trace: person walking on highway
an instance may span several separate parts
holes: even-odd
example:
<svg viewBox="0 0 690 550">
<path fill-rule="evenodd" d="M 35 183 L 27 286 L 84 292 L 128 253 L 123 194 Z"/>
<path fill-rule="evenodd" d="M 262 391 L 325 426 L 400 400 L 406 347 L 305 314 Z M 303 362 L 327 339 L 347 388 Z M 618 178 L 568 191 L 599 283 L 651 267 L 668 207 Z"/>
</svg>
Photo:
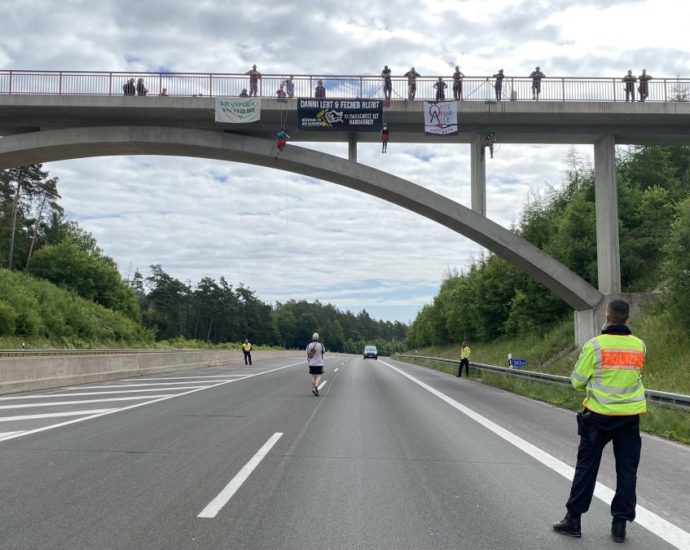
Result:
<svg viewBox="0 0 690 550">
<path fill-rule="evenodd" d="M 252 361 L 251 354 L 252 344 L 245 338 L 243 345 L 242 343 L 242 348 L 244 356 L 244 360 L 245 366 L 249 365 L 250 366 L 252 365 Z"/>
<path fill-rule="evenodd" d="M 309 372 L 312 377 L 312 392 L 315 396 L 319 396 L 319 391 L 318 386 L 320 385 L 321 377 L 323 373 L 324 363 L 324 359 L 323 359 L 325 351 L 324 347 L 320 341 L 318 332 L 314 332 L 312 338 L 312 342 L 308 345 L 306 349 Z"/>
<path fill-rule="evenodd" d="M 577 538 L 581 537 L 581 514 L 588 511 L 593 495 L 603 449 L 609 441 L 613 441 L 617 478 L 615 495 L 611 503 L 612 524 L 611 533 L 614 542 L 623 542 L 626 535 L 626 522 L 635 520 L 637 469 L 640 461 L 641 443 L 639 427 L 640 415 L 646 413 L 646 399 L 641 377 L 646 350 L 644 342 L 633 335 L 626 324 L 629 317 L 629 304 L 623 300 L 615 299 L 607 304 L 606 321 L 601 334 L 585 343 L 571 376 L 571 383 L 575 389 L 585 389 L 584 410 L 578 414 L 578 433 L 580 437 L 575 473 L 566 507 L 566 516 L 552 528 L 561 534 Z"/>
<path fill-rule="evenodd" d="M 628 70 L 627 75 L 623 76 L 622 82 L 624 82 L 625 98 L 626 102 L 630 101 L 635 102 L 635 95 L 634 86 L 637 79 L 632 73 L 632 70 Z"/>
<path fill-rule="evenodd" d="M 464 340 L 459 351 L 460 359 L 457 377 L 461 377 L 463 366 L 465 369 L 466 376 L 470 375 L 469 374 L 469 359 L 471 351 L 469 347 Z"/>
</svg>

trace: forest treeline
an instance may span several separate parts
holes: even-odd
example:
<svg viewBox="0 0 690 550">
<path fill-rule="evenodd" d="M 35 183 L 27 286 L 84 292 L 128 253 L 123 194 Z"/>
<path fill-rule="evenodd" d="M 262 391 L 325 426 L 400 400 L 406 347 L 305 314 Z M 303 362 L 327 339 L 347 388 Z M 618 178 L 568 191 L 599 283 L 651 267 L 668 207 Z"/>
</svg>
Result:
<svg viewBox="0 0 690 550">
<path fill-rule="evenodd" d="M 660 304 L 669 316 L 669 321 L 690 326 L 690 147 L 632 147 L 617 159 L 618 206 L 622 287 L 624 292 L 657 291 L 663 293 Z M 573 313 L 567 304 L 504 260 L 494 255 L 485 255 L 463 272 L 447 274 L 433 302 L 423 307 L 411 325 L 408 335 L 409 348 L 456 343 L 463 341 L 487 341 L 503 336 L 517 336 L 536 332 Z M 562 186 L 530 199 L 515 232 L 562 263 L 596 287 L 597 281 L 596 235 L 593 170 L 571 153 Z"/>
<path fill-rule="evenodd" d="M 0 337 L 23 340 L 42 339 L 57 345 L 147 345 L 158 339 L 223 344 L 250 339 L 254 344 L 303 349 L 314 331 L 319 331 L 329 351 L 360 353 L 365 344 L 377 344 L 384 355 L 404 349 L 407 326 L 398 322 L 375 321 L 365 310 L 359 313 L 343 312 L 328 304 L 291 301 L 270 305 L 260 300 L 251 289 L 241 284 L 233 288 L 222 276 L 219 281 L 206 277 L 195 284 L 181 281 L 166 273 L 161 265 L 152 265 L 146 277 L 137 271 L 129 281 L 122 278 L 114 261 L 105 254 L 93 237 L 75 222 L 66 219 L 59 202 L 58 183 L 40 164 L 0 171 L 0 253 L 4 263 L 0 273 Z"/>
</svg>

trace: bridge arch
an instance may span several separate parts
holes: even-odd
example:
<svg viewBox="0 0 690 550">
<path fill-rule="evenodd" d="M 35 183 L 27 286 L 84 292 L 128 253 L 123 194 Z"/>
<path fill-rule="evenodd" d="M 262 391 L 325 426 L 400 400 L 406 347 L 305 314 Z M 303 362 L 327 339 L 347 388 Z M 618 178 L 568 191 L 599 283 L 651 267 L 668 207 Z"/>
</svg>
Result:
<svg viewBox="0 0 690 550">
<path fill-rule="evenodd" d="M 403 207 L 438 223 L 470 239 L 511 263 L 553 292 L 577 311 L 591 311 L 599 305 L 604 297 L 598 290 L 560 263 L 530 243 L 481 215 L 443 196 L 411 182 L 376 169 L 331 155 L 292 145 L 278 163 L 273 156 L 273 141 L 210 130 L 147 126 L 98 126 L 23 133 L 0 138 L 0 169 L 36 163 L 99 156 L 130 155 L 160 155 L 194 157 L 245 163 L 288 171 L 341 185 L 374 196 Z"/>
</svg>

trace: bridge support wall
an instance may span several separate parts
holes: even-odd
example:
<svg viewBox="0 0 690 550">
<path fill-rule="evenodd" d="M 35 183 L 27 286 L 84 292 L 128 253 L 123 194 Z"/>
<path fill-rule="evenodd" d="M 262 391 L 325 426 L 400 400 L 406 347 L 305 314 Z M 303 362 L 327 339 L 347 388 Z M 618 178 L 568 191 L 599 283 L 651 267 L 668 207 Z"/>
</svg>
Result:
<svg viewBox="0 0 690 550">
<path fill-rule="evenodd" d="M 595 201 L 598 275 L 598 287 L 601 293 L 607 296 L 621 292 L 620 255 L 619 242 L 617 192 L 615 156 L 615 139 L 613 135 L 607 135 L 594 144 L 595 182 Z"/>
<path fill-rule="evenodd" d="M 348 159 L 352 162 L 357 162 L 357 138 L 356 134 L 351 133 L 348 137 Z"/>
</svg>

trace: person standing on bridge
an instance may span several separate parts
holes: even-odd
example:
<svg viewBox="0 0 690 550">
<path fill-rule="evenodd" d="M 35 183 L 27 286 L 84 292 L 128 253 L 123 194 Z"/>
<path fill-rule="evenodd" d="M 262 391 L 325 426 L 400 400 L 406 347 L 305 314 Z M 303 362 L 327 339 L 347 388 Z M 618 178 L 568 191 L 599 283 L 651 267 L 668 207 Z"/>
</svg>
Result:
<svg viewBox="0 0 690 550">
<path fill-rule="evenodd" d="M 416 90 L 416 78 L 422 76 L 418 73 L 417 73 L 414 67 L 411 67 L 410 71 L 406 72 L 403 76 L 408 79 L 408 100 L 415 100 Z"/>
<path fill-rule="evenodd" d="M 325 98 L 326 96 L 326 91 L 324 86 L 322 80 L 318 80 L 317 85 L 315 89 L 315 93 L 314 97 L 317 98 Z"/>
<path fill-rule="evenodd" d="M 294 78 L 291 74 L 288 79 L 283 82 L 287 95 L 289 98 L 293 98 L 294 96 L 295 85 L 294 80 Z"/>
<path fill-rule="evenodd" d="M 505 76 L 503 69 L 500 69 L 499 72 L 493 75 L 493 78 L 495 78 L 495 82 L 494 86 L 496 98 L 497 101 L 501 101 L 503 80 Z"/>
<path fill-rule="evenodd" d="M 244 342 L 242 345 L 245 366 L 249 365 L 250 366 L 252 365 L 252 361 L 251 354 L 252 345 L 249 341 L 249 340 L 245 338 Z"/>
<path fill-rule="evenodd" d="M 142 96 L 146 96 L 148 92 L 148 90 L 145 86 L 143 78 L 139 78 L 137 81 L 136 88 L 137 95 Z"/>
<path fill-rule="evenodd" d="M 627 75 L 623 76 L 622 82 L 624 82 L 625 98 L 626 103 L 631 100 L 633 103 L 635 100 L 635 93 L 634 88 L 637 78 L 632 74 L 632 70 L 628 70 Z"/>
<path fill-rule="evenodd" d="M 136 95 L 136 91 L 135 80 L 134 78 L 130 78 L 123 86 L 123 91 L 124 95 L 128 96 L 132 96 Z"/>
<path fill-rule="evenodd" d="M 469 359 L 471 352 L 470 348 L 464 340 L 459 351 L 460 359 L 457 377 L 461 377 L 463 366 L 465 369 L 466 376 L 469 376 Z"/>
<path fill-rule="evenodd" d="M 616 492 L 611 504 L 612 523 L 611 534 L 614 541 L 623 542 L 626 535 L 626 522 L 635 520 L 637 469 L 640 461 L 641 443 L 639 427 L 640 415 L 646 413 L 646 399 L 641 377 L 646 350 L 644 342 L 633 335 L 626 324 L 629 317 L 629 304 L 616 298 L 607 304 L 606 321 L 601 334 L 585 343 L 571 376 L 571 383 L 575 389 L 585 389 L 584 410 L 578 414 L 578 433 L 581 437 L 578 450 L 576 467 L 569 498 L 566 505 L 567 513 L 563 520 L 553 525 L 553 529 L 558 533 L 577 538 L 581 537 L 581 514 L 588 511 L 593 495 L 603 449 L 609 441 L 613 441 L 617 477 Z"/>
<path fill-rule="evenodd" d="M 545 74 L 541 71 L 539 66 L 537 66 L 534 71 L 529 75 L 532 80 L 532 88 L 533 100 L 538 101 L 541 89 L 541 79 L 545 78 Z"/>
<path fill-rule="evenodd" d="M 323 359 L 325 351 L 324 347 L 319 340 L 319 336 L 318 332 L 313 332 L 312 341 L 306 348 L 309 372 L 312 377 L 312 392 L 315 396 L 319 396 L 319 387 L 324 366 L 324 359 Z"/>
<path fill-rule="evenodd" d="M 453 75 L 453 91 L 455 100 L 463 100 L 463 82 L 464 74 L 460 71 L 459 66 L 456 66 Z"/>
<path fill-rule="evenodd" d="M 392 91 L 391 70 L 386 64 L 381 73 L 381 77 L 383 80 L 383 84 L 384 100 L 390 100 L 391 98 Z"/>
<path fill-rule="evenodd" d="M 252 69 L 246 73 L 250 78 L 250 83 L 249 96 L 256 97 L 258 92 L 258 80 L 262 77 L 261 73 L 257 70 L 257 66 L 253 65 Z"/>
<path fill-rule="evenodd" d="M 433 86 L 436 90 L 436 101 L 441 101 L 445 100 L 445 90 L 447 87 L 447 85 L 439 75 L 437 82 Z"/>
<path fill-rule="evenodd" d="M 644 102 L 648 96 L 649 91 L 648 82 L 652 77 L 646 73 L 646 69 L 642 69 L 642 74 L 638 76 L 639 84 L 639 89 L 638 87 L 639 95 L 639 101 Z"/>
</svg>

